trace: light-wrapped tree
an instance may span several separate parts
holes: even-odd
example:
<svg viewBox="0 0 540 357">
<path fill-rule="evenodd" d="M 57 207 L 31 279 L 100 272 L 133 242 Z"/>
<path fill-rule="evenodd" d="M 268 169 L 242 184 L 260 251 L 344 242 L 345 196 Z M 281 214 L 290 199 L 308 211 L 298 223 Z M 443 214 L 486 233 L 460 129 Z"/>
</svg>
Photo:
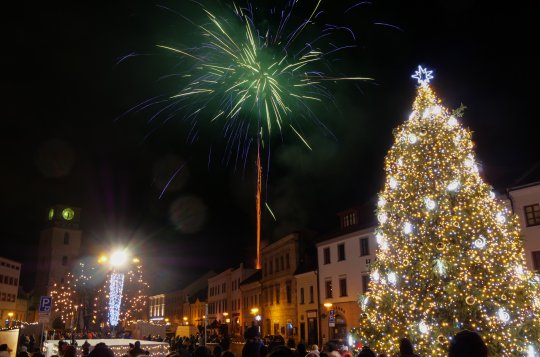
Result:
<svg viewBox="0 0 540 357">
<path fill-rule="evenodd" d="M 431 72 L 420 67 L 414 77 L 421 83 L 409 119 L 394 131 L 395 141 L 385 160 L 386 180 L 378 201 L 376 238 L 379 246 L 377 260 L 371 267 L 370 291 L 358 299 L 362 310 L 358 327 L 354 331 L 358 338 L 378 352 L 385 352 L 392 355 L 398 351 L 399 338 L 406 337 L 410 338 L 420 356 L 447 356 L 450 338 L 460 330 L 467 329 L 478 332 L 488 345 L 491 356 L 538 356 L 540 348 L 540 277 L 529 272 L 525 265 L 524 250 L 518 220 L 494 194 L 491 187 L 480 176 L 471 139 L 471 132 L 463 127 L 458 120 L 462 110 L 451 112 L 444 108 L 430 87 Z"/>
</svg>

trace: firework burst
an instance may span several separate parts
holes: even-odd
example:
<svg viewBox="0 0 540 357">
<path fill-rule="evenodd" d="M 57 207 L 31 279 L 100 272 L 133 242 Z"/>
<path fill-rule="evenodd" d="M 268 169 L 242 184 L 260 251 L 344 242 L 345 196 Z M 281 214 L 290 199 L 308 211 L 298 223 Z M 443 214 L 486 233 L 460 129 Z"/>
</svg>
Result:
<svg viewBox="0 0 540 357">
<path fill-rule="evenodd" d="M 340 51 L 354 46 L 355 36 L 350 28 L 320 22 L 318 18 L 323 13 L 321 0 L 310 1 L 288 0 L 283 7 L 272 6 L 266 10 L 249 3 L 242 6 L 234 3 L 225 11 L 214 12 L 195 1 L 206 20 L 196 22 L 179 13 L 194 28 L 195 36 L 185 36 L 186 42 L 193 41 L 190 45 L 181 46 L 166 44 L 157 45 L 179 59 L 178 68 L 182 68 L 181 72 L 165 76 L 174 82 L 176 91 L 165 97 L 156 97 L 132 109 L 137 111 L 158 105 L 162 106 L 150 119 L 164 122 L 179 117 L 188 122 L 191 127 L 188 142 L 197 140 L 201 126 L 219 126 L 225 139 L 224 162 L 228 163 L 235 152 L 235 162 L 244 161 L 244 167 L 253 144 L 257 149 L 257 235 L 260 242 L 262 176 L 268 177 L 270 154 L 270 139 L 275 131 L 282 134 L 284 130 L 291 132 L 311 151 L 311 146 L 304 133 L 303 122 L 310 122 L 327 129 L 315 116 L 317 106 L 326 106 L 332 102 L 332 92 L 328 86 L 340 81 L 362 81 L 370 78 L 338 75 L 334 73 L 331 61 Z M 309 11 L 301 11 L 301 16 L 296 16 L 301 4 L 303 9 L 309 6 Z M 266 150 L 266 165 L 263 164 L 261 150 Z M 263 166 L 267 168 L 263 175 Z"/>
<path fill-rule="evenodd" d="M 259 145 L 266 145 L 274 131 L 291 130 L 307 148 L 312 148 L 302 132 L 301 119 L 309 119 L 319 123 L 314 114 L 313 104 L 325 105 L 333 100 L 327 84 L 348 80 L 365 80 L 369 78 L 332 75 L 329 60 L 334 54 L 353 45 L 349 44 L 338 46 L 334 44 L 336 39 L 354 41 L 354 33 L 348 28 L 328 24 L 320 26 L 315 22 L 321 11 L 321 0 L 314 3 L 308 17 L 295 22 L 293 14 L 299 0 L 291 0 L 281 9 L 272 8 L 264 18 L 255 15 L 256 9 L 250 4 L 243 7 L 233 3 L 229 12 L 219 16 L 201 6 L 207 21 L 203 24 L 198 24 L 180 14 L 197 29 L 194 46 L 179 47 L 166 44 L 157 46 L 181 58 L 180 68 L 188 69 L 171 77 L 178 83 L 178 90 L 166 98 L 166 105 L 154 115 L 153 119 L 160 117 L 166 120 L 178 115 L 189 121 L 193 128 L 189 134 L 195 139 L 198 125 L 213 124 L 223 128 L 223 134 L 227 139 L 227 151 L 236 150 L 238 155 L 246 159 L 249 146 L 256 138 Z M 154 103 L 163 103 L 163 97 L 151 103 L 145 102 L 140 105 L 145 108 Z M 257 25 L 258 21 L 265 25 Z"/>
</svg>

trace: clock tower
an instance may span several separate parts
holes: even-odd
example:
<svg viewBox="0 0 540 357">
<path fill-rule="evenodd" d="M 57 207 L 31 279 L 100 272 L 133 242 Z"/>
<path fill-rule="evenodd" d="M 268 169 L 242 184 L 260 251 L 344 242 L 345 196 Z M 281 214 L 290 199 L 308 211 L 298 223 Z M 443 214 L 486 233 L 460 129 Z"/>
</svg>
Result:
<svg viewBox="0 0 540 357">
<path fill-rule="evenodd" d="M 49 295 L 52 287 L 55 283 L 62 283 L 65 276 L 72 269 L 73 264 L 80 254 L 82 232 L 80 228 L 80 208 L 57 204 L 47 209 L 47 223 L 45 228 L 41 230 L 38 254 L 36 284 L 35 288 L 37 296 Z"/>
</svg>

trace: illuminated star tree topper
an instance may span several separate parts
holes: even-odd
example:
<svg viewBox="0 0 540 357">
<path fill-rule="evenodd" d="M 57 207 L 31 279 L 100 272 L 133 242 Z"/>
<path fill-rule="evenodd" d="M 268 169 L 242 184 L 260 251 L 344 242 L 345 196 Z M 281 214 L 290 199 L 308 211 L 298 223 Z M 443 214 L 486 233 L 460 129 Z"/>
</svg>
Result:
<svg viewBox="0 0 540 357">
<path fill-rule="evenodd" d="M 420 64 L 417 71 L 414 72 L 416 73 L 410 77 L 417 79 L 419 85 L 428 85 L 433 78 L 434 78 L 432 74 L 434 72 L 431 70 L 426 69 L 428 68 L 423 68 Z"/>
</svg>

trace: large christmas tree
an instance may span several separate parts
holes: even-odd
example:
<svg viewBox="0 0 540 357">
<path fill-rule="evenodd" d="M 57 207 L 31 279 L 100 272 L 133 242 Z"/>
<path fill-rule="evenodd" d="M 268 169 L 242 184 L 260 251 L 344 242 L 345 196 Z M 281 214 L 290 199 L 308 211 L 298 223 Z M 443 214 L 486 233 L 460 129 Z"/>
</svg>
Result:
<svg viewBox="0 0 540 357">
<path fill-rule="evenodd" d="M 378 352 L 397 353 L 400 337 L 409 337 L 420 356 L 446 356 L 450 338 L 460 330 L 467 329 L 478 332 L 488 345 L 491 356 L 538 356 L 540 348 L 540 278 L 527 270 L 518 220 L 495 195 L 479 174 L 470 131 L 464 128 L 459 121 L 462 110 L 449 111 L 442 106 L 430 87 L 431 72 L 420 67 L 415 76 L 420 85 L 410 118 L 394 131 L 395 141 L 385 160 L 386 181 L 379 197 L 377 216 L 379 224 L 375 233 L 379 247 L 376 262 L 371 265 L 370 291 L 359 299 L 362 312 L 356 333 L 358 338 Z"/>
</svg>

